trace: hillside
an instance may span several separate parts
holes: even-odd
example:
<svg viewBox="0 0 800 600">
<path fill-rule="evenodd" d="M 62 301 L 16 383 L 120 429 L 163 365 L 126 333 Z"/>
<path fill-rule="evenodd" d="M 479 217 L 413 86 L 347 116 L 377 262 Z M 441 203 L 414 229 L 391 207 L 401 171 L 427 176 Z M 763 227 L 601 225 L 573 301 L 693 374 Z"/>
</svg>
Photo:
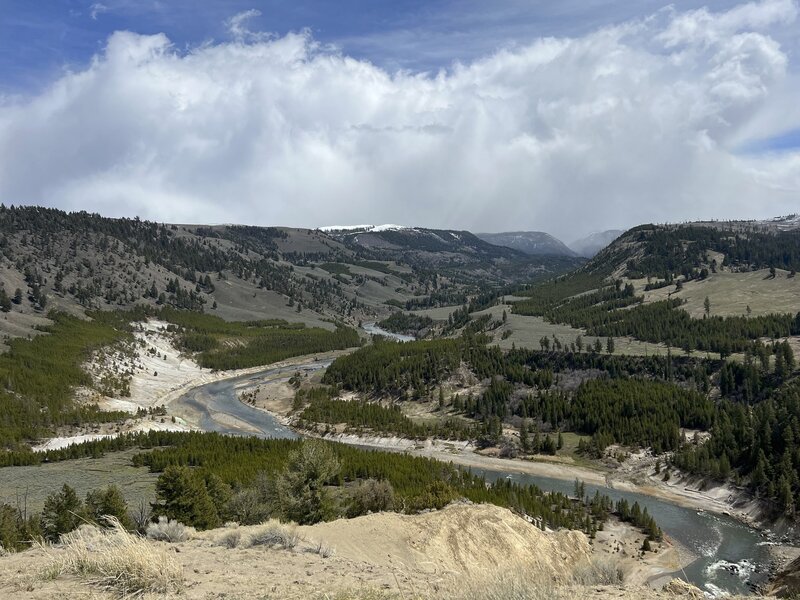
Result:
<svg viewBox="0 0 800 600">
<path fill-rule="evenodd" d="M 136 550 L 142 565 L 132 556 L 117 561 L 116 570 L 141 569 L 135 585 L 150 585 L 149 598 L 191 597 L 216 598 L 263 598 L 265 589 L 274 598 L 346 598 L 351 599 L 438 598 L 477 600 L 524 589 L 526 598 L 621 598 L 625 599 L 698 598 L 696 588 L 671 584 L 668 591 L 659 592 L 633 584 L 623 587 L 608 580 L 613 564 L 602 549 L 592 550 L 587 537 L 575 532 L 543 532 L 509 511 L 488 505 L 455 504 L 438 511 L 413 516 L 385 513 L 297 528 L 274 525 L 217 529 L 193 535 L 192 539 L 176 543 L 127 541 Z M 0 593 L 22 599 L 75 598 L 90 594 L 96 598 L 113 598 L 123 577 L 103 588 L 90 582 L 99 578 L 88 566 L 85 573 L 74 573 L 68 565 L 46 578 L 37 574 L 50 563 L 68 564 L 74 549 L 89 547 L 86 565 L 104 548 L 104 539 L 86 529 L 73 543 L 72 549 L 57 546 L 0 557 Z M 281 533 L 284 545 L 248 546 L 253 534 L 267 530 Z M 647 574 L 648 566 L 642 562 L 637 569 Z M 103 574 L 106 581 L 112 579 L 113 571 Z M 636 580 L 636 570 L 627 574 Z"/>
<path fill-rule="evenodd" d="M 487 244 L 467 232 L 437 232 L 433 230 L 383 231 L 360 234 L 278 227 L 178 225 L 159 224 L 135 219 L 112 219 L 84 212 L 70 213 L 41 207 L 0 207 L 0 306 L 5 316 L 0 322 L 0 334 L 12 337 L 25 336 L 46 322 L 46 313 L 54 308 L 77 316 L 89 310 L 127 309 L 138 304 L 213 312 L 227 320 L 249 320 L 267 317 L 331 328 L 330 319 L 353 324 L 389 314 L 390 304 L 401 305 L 414 298 L 430 306 L 464 303 L 469 296 L 493 287 L 564 272 L 576 264 L 568 259 L 533 259 L 515 251 Z"/>
<path fill-rule="evenodd" d="M 597 337 L 629 337 L 652 343 L 664 343 L 690 352 L 697 350 L 725 355 L 742 351 L 752 339 L 795 336 L 800 325 L 794 321 L 800 307 L 800 289 L 795 274 L 800 262 L 800 231 L 780 220 L 780 227 L 773 222 L 726 222 L 660 226 L 644 225 L 629 230 L 577 271 L 557 281 L 555 285 L 535 287 L 521 294 L 531 299 L 514 303 L 514 313 L 542 317 L 551 322 L 569 325 Z"/>
<path fill-rule="evenodd" d="M 528 231 L 518 231 L 516 232 L 486 233 L 476 233 L 477 237 L 489 243 L 514 249 L 530 255 L 549 255 L 575 257 L 576 253 L 559 240 L 546 232 Z"/>
<path fill-rule="evenodd" d="M 570 256 L 531 256 L 519 250 L 490 243 L 467 231 L 443 230 L 415 227 L 384 226 L 380 227 L 353 227 L 337 230 L 330 230 L 326 232 L 355 252 L 368 252 L 374 259 L 391 260 L 400 260 L 419 270 L 435 270 L 453 279 L 476 284 L 480 281 L 501 284 L 544 278 L 571 269 L 581 263 Z"/>
</svg>

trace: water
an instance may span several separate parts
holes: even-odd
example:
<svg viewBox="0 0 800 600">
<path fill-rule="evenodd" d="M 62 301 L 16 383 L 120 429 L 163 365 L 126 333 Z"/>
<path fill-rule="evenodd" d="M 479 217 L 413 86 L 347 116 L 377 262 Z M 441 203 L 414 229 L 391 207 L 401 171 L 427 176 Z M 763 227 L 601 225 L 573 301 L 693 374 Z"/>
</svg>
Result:
<svg viewBox="0 0 800 600">
<path fill-rule="evenodd" d="M 391 332 L 380 327 L 373 323 L 364 323 L 361 328 L 366 332 L 372 335 L 380 335 L 397 341 L 404 342 L 412 341 L 416 340 L 415 336 Z"/>
<path fill-rule="evenodd" d="M 698 558 L 675 576 L 685 579 L 714 596 L 726 592 L 744 594 L 752 592 L 750 585 L 764 582 L 767 578 L 770 559 L 769 548 L 761 534 L 731 518 L 675 505 L 649 496 L 585 484 L 587 493 L 592 494 L 597 490 L 613 499 L 627 498 L 630 503 L 636 501 L 650 512 L 664 532 L 692 552 Z M 271 415 L 239 401 L 237 392 L 259 385 L 265 377 L 285 374 L 285 380 L 298 370 L 315 371 L 329 365 L 331 361 L 321 361 L 301 366 L 273 368 L 254 374 L 207 384 L 191 390 L 176 400 L 173 406 L 193 414 L 202 430 L 234 435 L 253 435 L 266 438 L 297 438 L 297 434 L 281 424 Z M 568 494 L 573 492 L 574 482 L 564 480 L 498 471 L 483 471 L 487 480 L 492 481 L 501 478 L 509 478 L 522 484 L 534 484 L 545 490 L 558 491 Z"/>
<path fill-rule="evenodd" d="M 587 493 L 591 495 L 597 490 L 616 501 L 625 497 L 631 504 L 635 501 L 647 509 L 667 535 L 688 549 L 698 558 L 674 576 L 684 578 L 712 596 L 716 596 L 724 592 L 743 594 L 751 593 L 751 586 L 766 581 L 769 575 L 768 568 L 770 561 L 769 549 L 762 534 L 730 517 L 683 507 L 645 495 L 586 484 Z M 573 494 L 574 482 L 530 475 L 485 470 L 484 475 L 488 481 L 509 477 L 516 482 L 536 485 L 543 489 Z"/>
<path fill-rule="evenodd" d="M 190 420 L 196 422 L 201 430 L 233 435 L 252 435 L 263 438 L 298 438 L 297 434 L 281 424 L 270 414 L 242 402 L 238 399 L 238 393 L 258 386 L 265 378 L 285 373 L 285 381 L 298 371 L 312 372 L 330 366 L 331 360 L 325 360 L 298 366 L 270 368 L 257 373 L 219 381 L 203 385 L 186 392 L 172 403 L 177 413 L 187 413 L 191 415 Z"/>
</svg>

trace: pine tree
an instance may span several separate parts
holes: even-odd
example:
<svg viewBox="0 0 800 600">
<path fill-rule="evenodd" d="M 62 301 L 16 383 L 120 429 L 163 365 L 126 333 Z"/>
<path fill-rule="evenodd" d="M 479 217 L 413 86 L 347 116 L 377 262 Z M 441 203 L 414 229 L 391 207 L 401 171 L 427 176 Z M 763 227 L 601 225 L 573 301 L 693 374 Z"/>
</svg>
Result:
<svg viewBox="0 0 800 600">
<path fill-rule="evenodd" d="M 4 289 L 0 289 L 0 309 L 3 312 L 10 312 L 12 307 L 11 300 L 7 294 Z"/>
<path fill-rule="evenodd" d="M 275 485 L 277 510 L 284 518 L 302 524 L 311 524 L 326 520 L 334 515 L 335 510 L 334 501 L 329 490 L 325 487 L 328 482 L 338 475 L 341 469 L 341 464 L 328 445 L 318 441 L 305 441 L 301 447 L 290 454 L 286 468 L 277 476 Z"/>
<path fill-rule="evenodd" d="M 57 541 L 62 534 L 67 533 L 75 529 L 83 522 L 84 506 L 73 488 L 65 483 L 60 491 L 47 496 L 41 516 L 41 526 L 43 534 L 48 541 Z"/>
<path fill-rule="evenodd" d="M 128 513 L 128 506 L 121 492 L 118 487 L 114 485 L 110 485 L 105 490 L 93 490 L 88 493 L 85 500 L 86 512 L 87 518 L 102 526 L 109 525 L 103 517 L 110 516 L 117 518 L 124 528 L 131 530 L 135 527 Z"/>
<path fill-rule="evenodd" d="M 526 419 L 523 419 L 520 428 L 520 447 L 522 452 L 526 454 L 530 452 L 530 445 L 528 431 L 528 424 Z"/>
<path fill-rule="evenodd" d="M 163 515 L 184 524 L 202 529 L 208 529 L 218 526 L 220 521 L 217 510 L 202 478 L 185 466 L 168 466 L 158 478 L 156 486 L 157 502 L 152 505 L 154 517 Z"/>
</svg>

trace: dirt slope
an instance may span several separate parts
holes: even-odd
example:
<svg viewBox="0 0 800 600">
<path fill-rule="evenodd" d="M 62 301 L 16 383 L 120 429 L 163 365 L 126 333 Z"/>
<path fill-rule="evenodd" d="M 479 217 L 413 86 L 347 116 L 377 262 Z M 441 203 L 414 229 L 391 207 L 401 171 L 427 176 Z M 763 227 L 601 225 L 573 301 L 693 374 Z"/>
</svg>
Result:
<svg viewBox="0 0 800 600">
<path fill-rule="evenodd" d="M 551 598 L 690 598 L 693 589 L 666 592 L 614 586 L 575 586 L 550 594 L 555 585 L 585 563 L 591 552 L 587 537 L 577 532 L 545 533 L 508 511 L 494 506 L 459 504 L 438 511 L 413 516 L 384 513 L 297 529 L 303 538 L 293 550 L 244 546 L 228 549 L 220 541 L 237 530 L 243 543 L 258 527 L 228 528 L 201 533 L 185 543 L 150 542 L 155 557 L 175 559 L 183 573 L 183 589 L 176 594 L 144 596 L 154 598 L 252 599 L 271 598 L 415 598 L 482 598 L 466 590 L 487 587 L 480 582 L 502 582 L 504 578 L 534 573 L 543 586 L 532 599 L 541 597 L 541 591 Z M 0 598 L 38 599 L 51 598 L 110 598 L 114 596 L 73 575 L 43 578 L 40 574 L 64 549 L 39 549 L 0 558 Z M 331 557 L 318 553 L 319 542 L 336 551 Z"/>
</svg>

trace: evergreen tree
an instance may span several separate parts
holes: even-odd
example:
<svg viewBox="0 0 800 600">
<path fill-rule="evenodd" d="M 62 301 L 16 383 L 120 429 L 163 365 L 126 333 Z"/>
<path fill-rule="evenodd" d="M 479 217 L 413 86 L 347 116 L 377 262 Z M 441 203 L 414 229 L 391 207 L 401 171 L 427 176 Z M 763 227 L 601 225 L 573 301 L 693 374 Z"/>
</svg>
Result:
<svg viewBox="0 0 800 600">
<path fill-rule="evenodd" d="M 4 289 L 0 289 L 0 309 L 3 312 L 10 312 L 12 307 L 12 302 L 8 295 Z"/>
<path fill-rule="evenodd" d="M 125 528 L 130 530 L 134 528 L 134 524 L 128 513 L 128 506 L 119 488 L 115 485 L 111 485 L 102 490 L 93 490 L 88 493 L 85 500 L 86 514 L 87 518 L 102 526 L 109 525 L 103 517 L 110 516 L 117 518 Z"/>
<path fill-rule="evenodd" d="M 329 519 L 334 514 L 335 508 L 331 493 L 326 487 L 340 472 L 341 464 L 328 445 L 318 441 L 305 441 L 301 447 L 290 454 L 286 468 L 276 477 L 276 507 L 283 518 L 302 524 L 312 524 Z"/>
<path fill-rule="evenodd" d="M 158 478 L 156 486 L 157 502 L 152 505 L 154 516 L 165 516 L 181 523 L 201 529 L 208 529 L 218 526 L 220 522 L 218 512 L 202 478 L 188 467 L 182 466 L 168 466 Z"/>
<path fill-rule="evenodd" d="M 49 541 L 56 542 L 62 534 L 67 533 L 75 529 L 83 522 L 84 506 L 73 488 L 65 483 L 60 491 L 47 496 L 41 516 L 41 527 L 44 537 Z"/>
<path fill-rule="evenodd" d="M 526 419 L 523 419 L 520 428 L 520 445 L 522 452 L 526 454 L 530 452 L 530 444 L 528 432 L 528 424 Z"/>
</svg>

